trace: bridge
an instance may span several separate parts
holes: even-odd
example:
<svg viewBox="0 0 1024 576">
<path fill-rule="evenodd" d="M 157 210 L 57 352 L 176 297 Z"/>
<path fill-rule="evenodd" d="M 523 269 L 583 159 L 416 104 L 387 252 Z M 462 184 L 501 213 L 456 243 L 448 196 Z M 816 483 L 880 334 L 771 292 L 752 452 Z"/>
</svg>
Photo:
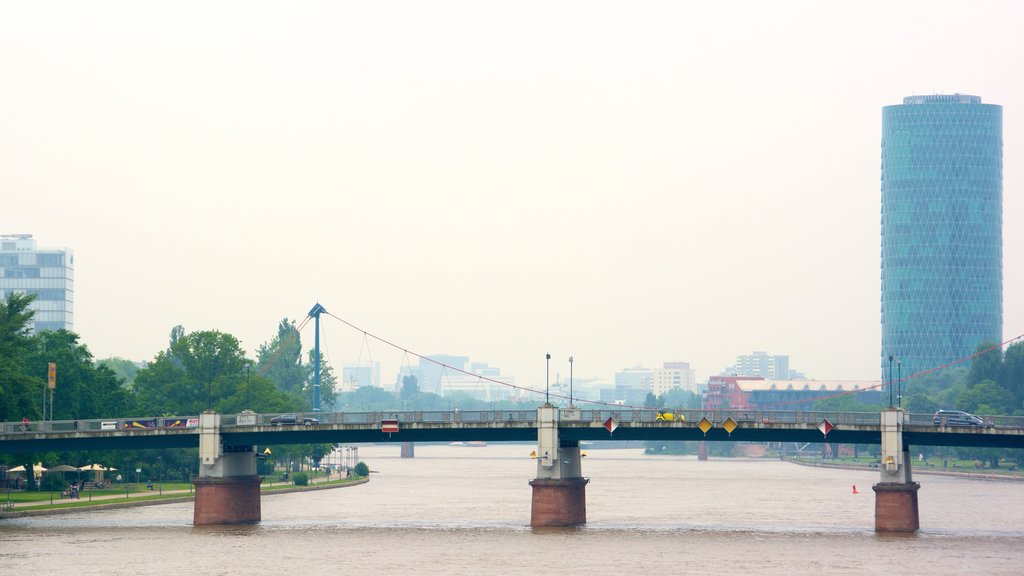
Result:
<svg viewBox="0 0 1024 576">
<path fill-rule="evenodd" d="M 589 410 L 546 404 L 535 410 L 469 411 L 320 412 L 296 415 L 295 423 L 273 423 L 275 415 L 248 413 L 225 415 L 207 412 L 199 416 L 128 418 L 0 424 L 0 453 L 128 449 L 199 448 L 200 474 L 194 480 L 196 487 L 194 524 L 252 523 L 260 521 L 259 478 L 256 474 L 256 446 L 315 443 L 440 442 L 467 441 L 537 441 L 537 476 L 531 483 L 533 490 L 531 525 L 581 525 L 586 522 L 585 486 L 590 480 L 582 476 L 579 442 L 596 440 L 723 441 L 878 444 L 882 447 L 881 481 L 876 485 L 876 531 L 915 531 L 919 528 L 917 494 L 920 485 L 912 480 L 910 445 L 1004 448 L 1024 448 L 1024 418 L 993 417 L 980 427 L 950 426 L 948 422 L 933 422 L 933 415 L 911 414 L 893 407 L 878 413 L 793 411 L 663 411 L 640 409 Z"/>
</svg>

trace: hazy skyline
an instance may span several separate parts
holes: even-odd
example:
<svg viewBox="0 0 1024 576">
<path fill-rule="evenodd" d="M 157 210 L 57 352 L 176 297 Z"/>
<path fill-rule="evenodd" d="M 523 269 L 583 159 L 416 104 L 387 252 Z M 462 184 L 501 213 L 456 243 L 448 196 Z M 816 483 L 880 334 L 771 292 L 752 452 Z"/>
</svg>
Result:
<svg viewBox="0 0 1024 576">
<path fill-rule="evenodd" d="M 789 355 L 791 366 L 818 379 L 877 379 L 881 345 L 879 251 L 881 108 L 912 94 L 967 93 L 1004 108 L 1004 339 L 1024 333 L 1023 203 L 1024 83 L 1017 69 L 1024 50 L 1024 4 L 1013 2 L 865 2 L 844 4 L 809 2 L 464 2 L 15 3 L 0 4 L 0 181 L 4 194 L 0 233 L 32 233 L 42 247 L 70 247 L 75 253 L 75 328 L 95 356 L 149 360 L 166 347 L 172 326 L 230 332 L 251 352 L 272 338 L 282 317 L 301 320 L 316 301 L 341 318 L 417 353 L 464 355 L 500 368 L 525 387 L 545 384 L 545 353 L 552 353 L 551 377 L 566 375 L 572 354 L 575 376 L 608 378 L 627 366 L 688 360 L 701 380 L 755 350 Z M 403 356 L 326 317 L 323 347 L 334 366 L 380 360 L 385 384 L 399 371 Z M 313 346 L 312 322 L 302 344 Z"/>
</svg>

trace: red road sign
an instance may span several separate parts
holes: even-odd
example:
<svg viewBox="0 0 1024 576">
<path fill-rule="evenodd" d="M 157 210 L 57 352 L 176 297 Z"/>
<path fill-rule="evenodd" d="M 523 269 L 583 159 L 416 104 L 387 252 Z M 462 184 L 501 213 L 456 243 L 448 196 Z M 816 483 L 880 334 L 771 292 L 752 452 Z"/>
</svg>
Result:
<svg viewBox="0 0 1024 576">
<path fill-rule="evenodd" d="M 399 430 L 399 421 L 396 419 L 389 420 L 381 420 L 381 431 L 384 433 L 397 433 Z"/>
<path fill-rule="evenodd" d="M 609 417 L 604 423 L 604 427 L 608 430 L 610 434 L 618 427 L 618 423 L 613 417 Z"/>
<path fill-rule="evenodd" d="M 816 428 L 820 431 L 825 437 L 834 427 L 827 419 L 823 419 Z"/>
</svg>

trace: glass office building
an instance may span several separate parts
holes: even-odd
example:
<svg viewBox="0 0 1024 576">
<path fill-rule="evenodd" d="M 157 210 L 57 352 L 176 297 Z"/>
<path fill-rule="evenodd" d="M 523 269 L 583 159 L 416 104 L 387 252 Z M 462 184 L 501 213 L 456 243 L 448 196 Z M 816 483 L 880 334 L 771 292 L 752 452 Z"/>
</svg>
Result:
<svg viewBox="0 0 1024 576">
<path fill-rule="evenodd" d="M 1002 341 L 1002 107 L 984 103 L 976 96 L 955 94 L 905 97 L 902 104 L 883 107 L 881 187 L 881 298 L 882 340 L 881 363 L 883 380 L 900 375 L 904 377 L 945 365 L 975 352 L 979 343 Z"/>
<path fill-rule="evenodd" d="M 35 312 L 32 327 L 33 332 L 62 329 L 73 330 L 73 255 L 70 250 L 38 248 L 31 234 L 0 234 L 0 299 L 12 293 L 31 293 L 37 296 L 30 308 Z"/>
</svg>

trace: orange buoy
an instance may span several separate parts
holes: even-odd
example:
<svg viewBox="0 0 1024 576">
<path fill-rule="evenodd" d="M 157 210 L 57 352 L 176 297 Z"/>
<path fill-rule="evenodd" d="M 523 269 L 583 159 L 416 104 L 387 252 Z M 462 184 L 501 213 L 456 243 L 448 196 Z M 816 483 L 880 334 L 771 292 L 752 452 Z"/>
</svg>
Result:
<svg viewBox="0 0 1024 576">
<path fill-rule="evenodd" d="M 852 488 L 852 494 L 859 494 L 859 493 L 855 484 L 854 484 Z"/>
</svg>

